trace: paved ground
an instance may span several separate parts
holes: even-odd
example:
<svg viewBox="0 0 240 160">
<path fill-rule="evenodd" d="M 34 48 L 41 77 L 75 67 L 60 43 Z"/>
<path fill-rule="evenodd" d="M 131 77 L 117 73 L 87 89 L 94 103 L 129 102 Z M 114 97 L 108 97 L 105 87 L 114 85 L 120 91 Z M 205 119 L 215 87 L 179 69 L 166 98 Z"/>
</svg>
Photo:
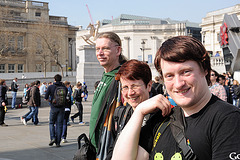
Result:
<svg viewBox="0 0 240 160">
<path fill-rule="evenodd" d="M 62 147 L 56 148 L 54 144 L 52 147 L 48 146 L 49 140 L 49 127 L 48 123 L 49 113 L 49 106 L 42 106 L 39 110 L 39 120 L 40 122 L 38 126 L 33 125 L 32 122 L 29 121 L 27 126 L 24 126 L 20 121 L 19 117 L 25 114 L 28 110 L 28 108 L 24 108 L 13 110 L 10 108 L 6 114 L 5 123 L 9 125 L 8 127 L 0 127 L 0 160 L 69 160 L 73 158 L 73 156 L 77 149 L 77 143 L 76 138 L 82 133 L 89 134 L 89 124 L 91 105 L 93 95 L 90 95 L 87 102 L 83 102 L 84 112 L 83 121 L 87 123 L 83 126 L 81 126 L 77 123 L 73 124 L 71 121 L 71 127 L 68 127 L 68 135 L 67 137 L 68 143 L 61 143 Z M 76 107 L 72 107 L 72 114 L 78 111 Z"/>
</svg>

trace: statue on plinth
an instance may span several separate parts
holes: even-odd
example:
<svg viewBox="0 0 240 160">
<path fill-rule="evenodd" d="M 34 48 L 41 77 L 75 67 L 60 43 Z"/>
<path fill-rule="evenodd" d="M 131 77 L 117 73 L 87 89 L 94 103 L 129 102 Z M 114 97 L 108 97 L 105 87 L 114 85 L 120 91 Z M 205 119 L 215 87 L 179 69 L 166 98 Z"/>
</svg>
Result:
<svg viewBox="0 0 240 160">
<path fill-rule="evenodd" d="M 91 45 L 95 45 L 96 38 L 98 34 L 98 32 L 100 25 L 100 21 L 97 21 L 95 25 L 90 23 L 89 24 L 87 27 L 87 30 L 89 30 L 89 34 L 82 36 L 81 36 L 84 40 L 85 42 Z"/>
</svg>

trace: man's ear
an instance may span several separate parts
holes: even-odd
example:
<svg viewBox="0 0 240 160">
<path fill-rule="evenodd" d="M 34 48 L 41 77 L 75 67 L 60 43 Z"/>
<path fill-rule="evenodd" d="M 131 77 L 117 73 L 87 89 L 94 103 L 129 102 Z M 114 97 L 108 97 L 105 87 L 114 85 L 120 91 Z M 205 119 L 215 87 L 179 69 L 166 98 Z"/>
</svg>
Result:
<svg viewBox="0 0 240 160">
<path fill-rule="evenodd" d="M 151 90 L 152 85 L 152 81 L 151 79 L 147 85 L 148 92 L 152 91 Z"/>
<path fill-rule="evenodd" d="M 122 50 L 121 46 L 119 46 L 115 47 L 117 48 L 117 56 L 120 56 Z"/>
</svg>

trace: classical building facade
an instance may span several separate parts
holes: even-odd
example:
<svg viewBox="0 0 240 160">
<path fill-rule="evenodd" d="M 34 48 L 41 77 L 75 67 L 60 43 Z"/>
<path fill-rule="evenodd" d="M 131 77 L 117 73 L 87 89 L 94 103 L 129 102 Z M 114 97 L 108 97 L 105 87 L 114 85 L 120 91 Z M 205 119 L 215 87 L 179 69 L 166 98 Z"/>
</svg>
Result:
<svg viewBox="0 0 240 160">
<path fill-rule="evenodd" d="M 205 16 L 202 20 L 202 22 L 200 25 L 202 29 L 201 31 L 202 37 L 202 42 L 209 53 L 213 56 L 211 59 L 212 68 L 216 70 L 220 73 L 224 73 L 227 72 L 225 66 L 225 64 L 229 63 L 226 59 L 224 60 L 222 48 L 220 46 L 220 28 L 222 25 L 225 13 L 226 14 L 230 15 L 235 13 L 240 20 L 240 4 L 238 4 L 236 5 L 231 7 L 218 10 L 210 12 L 207 13 L 206 18 Z M 215 56 L 218 52 L 219 56 Z"/>
<path fill-rule="evenodd" d="M 44 2 L 24 0 L 0 0 L 0 60 L 0 73 L 13 73 L 36 72 L 54 72 L 69 70 L 76 70 L 76 51 L 75 34 L 78 28 L 68 25 L 67 18 L 58 16 L 49 16 L 49 10 L 48 3 Z"/>
<path fill-rule="evenodd" d="M 169 38 L 176 36 L 182 35 L 186 35 L 193 36 L 197 38 L 201 41 L 201 37 L 200 33 L 201 29 L 197 23 L 193 23 L 188 21 L 176 21 L 169 19 L 165 19 L 153 18 L 138 16 L 122 14 L 117 18 L 113 20 L 105 20 L 101 21 L 100 26 L 96 28 L 98 33 L 110 31 L 117 33 L 120 37 L 122 42 L 122 51 L 123 55 L 129 59 L 136 59 L 147 62 L 151 68 L 153 73 L 153 78 L 158 74 L 153 65 L 156 52 L 163 42 Z M 76 41 L 77 56 L 79 59 L 77 69 L 78 69 L 77 76 L 77 81 L 86 81 L 93 86 L 94 82 L 100 79 L 103 72 L 102 68 L 99 64 L 96 58 L 95 53 L 95 46 L 90 44 L 86 42 L 86 37 L 89 38 L 89 34 L 92 34 L 92 29 L 88 30 L 82 29 L 77 32 Z"/>
</svg>

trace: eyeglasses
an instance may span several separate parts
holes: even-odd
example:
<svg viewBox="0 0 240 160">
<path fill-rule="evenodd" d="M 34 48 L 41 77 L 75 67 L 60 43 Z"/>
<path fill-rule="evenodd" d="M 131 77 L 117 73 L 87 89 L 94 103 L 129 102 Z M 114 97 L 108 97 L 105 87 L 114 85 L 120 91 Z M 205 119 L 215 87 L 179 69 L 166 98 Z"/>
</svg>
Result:
<svg viewBox="0 0 240 160">
<path fill-rule="evenodd" d="M 121 88 L 122 92 L 128 92 L 129 90 L 130 89 L 134 91 L 134 92 L 142 86 L 145 84 L 139 85 L 137 85 L 133 84 L 133 86 L 132 84 L 130 88 L 127 86 L 125 86 Z"/>
<path fill-rule="evenodd" d="M 119 46 L 120 45 L 117 45 L 110 47 L 96 48 L 96 52 L 99 52 L 101 48 L 102 52 L 107 53 L 105 52 L 110 52 L 111 50 L 111 48 Z"/>
</svg>

